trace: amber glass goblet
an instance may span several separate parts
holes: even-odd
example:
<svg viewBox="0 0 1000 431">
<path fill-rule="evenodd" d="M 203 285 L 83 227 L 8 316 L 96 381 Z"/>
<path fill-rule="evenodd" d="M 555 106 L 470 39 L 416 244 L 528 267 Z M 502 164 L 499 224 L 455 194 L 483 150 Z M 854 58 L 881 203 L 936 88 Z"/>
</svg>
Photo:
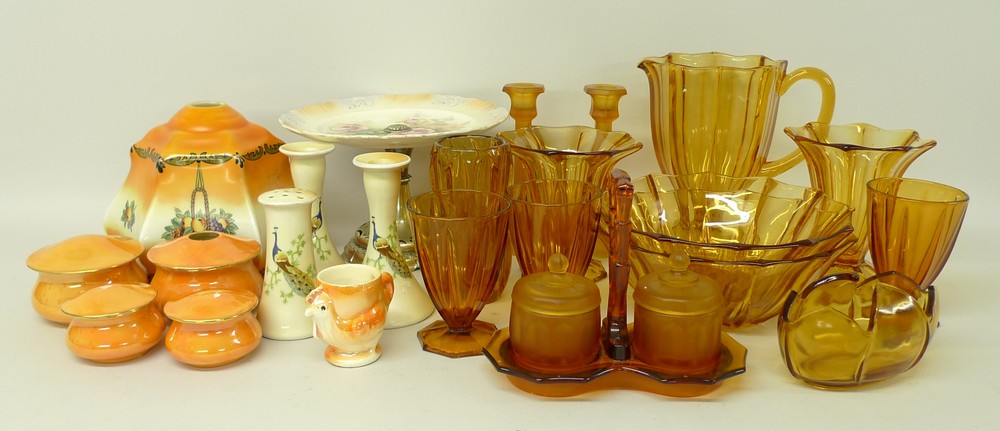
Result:
<svg viewBox="0 0 1000 431">
<path fill-rule="evenodd" d="M 510 203 L 503 195 L 480 191 L 451 189 L 425 193 L 411 198 L 406 205 L 411 215 L 421 272 L 429 295 L 443 321 L 437 321 L 418 332 L 424 350 L 450 357 L 482 355 L 482 349 L 497 329 L 493 324 L 475 320 L 494 290 L 507 243 Z"/>
<path fill-rule="evenodd" d="M 928 288 L 940 273 L 949 257 L 954 246 L 967 209 L 969 198 L 966 193 L 954 187 L 929 181 L 905 178 L 880 178 L 868 182 L 868 199 L 871 221 L 871 256 L 876 273 L 895 271 L 903 274 L 912 279 L 922 288 Z"/>
<path fill-rule="evenodd" d="M 527 275 L 547 270 L 547 260 L 553 254 L 560 253 L 567 257 L 570 263 L 566 272 L 584 276 L 586 272 L 596 242 L 599 218 L 601 189 L 590 183 L 572 180 L 534 180 L 511 185 L 506 191 L 511 203 L 516 255 L 522 274 Z"/>
<path fill-rule="evenodd" d="M 460 135 L 440 139 L 432 146 L 429 170 L 432 190 L 461 189 L 484 191 L 503 195 L 511 179 L 512 158 L 509 144 L 496 137 L 480 135 Z M 488 302 L 495 302 L 501 295 L 508 282 L 513 256 L 512 241 L 509 241 L 500 267 L 500 274 Z"/>
</svg>

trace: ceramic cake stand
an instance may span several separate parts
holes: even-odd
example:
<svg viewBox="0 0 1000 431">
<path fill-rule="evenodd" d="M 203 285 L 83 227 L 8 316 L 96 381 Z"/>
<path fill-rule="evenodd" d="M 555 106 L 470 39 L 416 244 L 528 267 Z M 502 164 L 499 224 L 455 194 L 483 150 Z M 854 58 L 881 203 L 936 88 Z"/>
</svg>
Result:
<svg viewBox="0 0 1000 431">
<path fill-rule="evenodd" d="M 383 150 L 411 155 L 413 148 L 430 146 L 439 139 L 449 136 L 481 132 L 499 124 L 508 117 L 508 110 L 486 101 L 455 96 L 426 94 L 394 94 L 333 100 L 287 112 L 279 118 L 280 124 L 288 130 L 315 140 L 353 146 L 373 150 Z M 401 249 L 408 264 L 416 270 L 417 260 L 408 214 L 404 204 L 409 198 L 409 172 L 404 168 L 401 177 L 401 184 L 397 207 L 397 228 Z M 368 241 L 369 227 L 367 222 L 360 226 L 345 247 L 343 257 L 347 262 L 358 263 L 363 261 Z"/>
</svg>

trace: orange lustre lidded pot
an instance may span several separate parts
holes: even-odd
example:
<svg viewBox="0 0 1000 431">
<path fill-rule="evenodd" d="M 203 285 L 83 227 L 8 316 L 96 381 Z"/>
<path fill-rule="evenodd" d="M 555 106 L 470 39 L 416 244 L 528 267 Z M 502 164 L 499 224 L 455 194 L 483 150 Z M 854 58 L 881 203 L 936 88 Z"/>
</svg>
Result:
<svg viewBox="0 0 1000 431">
<path fill-rule="evenodd" d="M 165 340 L 165 347 L 174 358 L 183 363 L 196 367 L 215 367 L 229 364 L 241 359 L 256 349 L 260 342 L 262 333 L 261 326 L 254 314 L 258 301 L 258 297 L 242 291 L 204 290 L 167 304 L 163 311 L 172 321 Z"/>
<path fill-rule="evenodd" d="M 162 337 L 165 323 L 159 308 L 152 302 L 157 293 L 145 283 L 113 284 L 94 288 L 63 304 L 62 311 L 72 317 L 67 334 L 67 344 L 70 350 L 82 358 L 99 363 L 115 363 L 127 361 L 143 355 L 157 344 Z"/>
<path fill-rule="evenodd" d="M 260 251 L 260 244 L 255 241 L 215 232 L 198 232 L 152 247 L 147 254 L 148 259 L 158 268 L 151 282 L 158 294 L 155 302 L 162 307 L 171 302 L 196 292 L 206 290 L 224 290 L 246 292 L 256 297 L 260 295 L 263 283 L 263 279 L 254 261 Z"/>
<path fill-rule="evenodd" d="M 117 283 L 144 283 L 148 281 L 146 271 L 137 259 L 142 251 L 142 245 L 137 241 L 126 237 L 98 235 L 80 235 L 43 248 L 31 254 L 27 260 L 27 266 L 39 273 L 33 292 L 32 303 L 36 311 L 43 317 L 51 321 L 65 325 L 70 323 L 71 317 L 63 313 L 60 308 L 63 303 L 95 287 Z"/>
</svg>

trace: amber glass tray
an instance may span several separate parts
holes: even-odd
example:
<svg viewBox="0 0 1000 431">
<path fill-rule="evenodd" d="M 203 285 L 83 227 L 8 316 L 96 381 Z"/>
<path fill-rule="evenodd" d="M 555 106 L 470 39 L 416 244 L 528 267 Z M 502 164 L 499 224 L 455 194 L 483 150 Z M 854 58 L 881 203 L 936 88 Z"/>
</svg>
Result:
<svg viewBox="0 0 1000 431">
<path fill-rule="evenodd" d="M 692 376 L 672 374 L 648 365 L 634 358 L 622 361 L 615 361 L 603 354 L 595 361 L 578 369 L 555 374 L 522 367 L 514 360 L 510 347 L 510 335 L 508 327 L 496 332 L 484 349 L 484 354 L 499 372 L 507 375 L 508 380 L 518 389 L 537 395 L 551 397 L 568 397 L 594 391 L 614 389 L 639 390 L 672 397 L 694 397 L 704 395 L 718 388 L 724 380 L 745 373 L 747 349 L 723 332 L 720 363 L 716 370 L 705 375 Z"/>
</svg>

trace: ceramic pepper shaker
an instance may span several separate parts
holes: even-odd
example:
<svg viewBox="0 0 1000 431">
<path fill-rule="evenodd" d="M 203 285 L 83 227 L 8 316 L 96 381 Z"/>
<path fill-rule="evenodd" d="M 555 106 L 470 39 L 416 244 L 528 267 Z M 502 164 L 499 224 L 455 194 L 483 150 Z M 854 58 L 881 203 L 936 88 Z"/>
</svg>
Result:
<svg viewBox="0 0 1000 431">
<path fill-rule="evenodd" d="M 299 189 L 276 189 L 260 195 L 258 201 L 264 206 L 266 226 L 269 233 L 265 250 L 266 258 L 263 291 L 261 296 L 258 314 L 265 338 L 280 340 L 291 340 L 311 338 L 313 330 L 312 320 L 305 315 L 306 303 L 305 298 L 316 286 L 316 271 L 313 248 L 311 239 L 313 231 L 311 221 L 312 205 L 316 198 L 314 193 Z"/>
<path fill-rule="evenodd" d="M 670 256 L 667 270 L 647 275 L 638 281 L 633 296 L 635 305 L 632 338 L 632 350 L 634 357 L 650 365 L 662 367 L 677 374 L 694 375 L 710 372 L 718 367 L 720 354 L 723 312 L 723 299 L 721 286 L 713 280 L 689 270 L 689 257 L 681 253 L 675 253 Z"/>
</svg>

